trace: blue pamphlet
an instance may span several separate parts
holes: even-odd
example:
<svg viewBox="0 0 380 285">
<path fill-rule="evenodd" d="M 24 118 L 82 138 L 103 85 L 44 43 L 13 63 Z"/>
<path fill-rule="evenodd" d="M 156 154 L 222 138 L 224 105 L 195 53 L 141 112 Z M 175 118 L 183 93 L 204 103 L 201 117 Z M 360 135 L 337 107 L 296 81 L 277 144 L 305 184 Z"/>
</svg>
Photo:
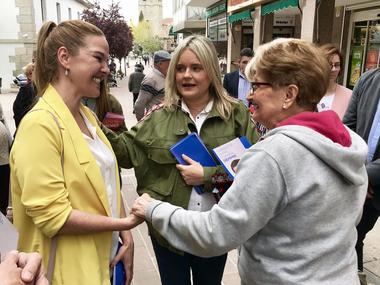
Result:
<svg viewBox="0 0 380 285">
<path fill-rule="evenodd" d="M 234 179 L 237 165 L 240 160 L 246 149 L 250 147 L 251 145 L 246 137 L 242 136 L 242 137 L 234 139 L 224 144 L 213 149 L 214 154 L 220 162 L 223 167 L 230 178 L 230 179 Z"/>
<path fill-rule="evenodd" d="M 200 164 L 205 167 L 212 167 L 217 165 L 210 153 L 200 138 L 197 133 L 192 133 L 187 136 L 179 141 L 170 148 L 170 151 L 179 163 L 184 165 L 188 164 L 183 160 L 182 155 L 184 154 Z M 198 194 L 204 193 L 202 186 L 199 185 L 194 187 Z"/>
<path fill-rule="evenodd" d="M 113 285 L 125 285 L 126 279 L 126 274 L 123 262 L 120 260 L 115 266 L 113 269 L 112 284 Z M 121 244 L 119 241 L 119 244 L 118 249 L 120 248 Z"/>
</svg>

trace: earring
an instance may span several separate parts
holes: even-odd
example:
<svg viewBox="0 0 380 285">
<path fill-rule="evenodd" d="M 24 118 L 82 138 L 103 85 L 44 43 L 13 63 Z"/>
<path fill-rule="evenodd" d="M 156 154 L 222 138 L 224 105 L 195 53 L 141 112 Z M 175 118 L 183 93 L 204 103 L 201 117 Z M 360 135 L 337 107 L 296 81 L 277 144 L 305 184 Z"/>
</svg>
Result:
<svg viewBox="0 0 380 285">
<path fill-rule="evenodd" d="M 69 73 L 68 69 L 65 69 L 65 74 L 64 72 L 65 76 L 68 76 L 68 72 Z"/>
<path fill-rule="evenodd" d="M 286 105 L 284 103 L 282 107 L 284 109 L 286 109 Z"/>
</svg>

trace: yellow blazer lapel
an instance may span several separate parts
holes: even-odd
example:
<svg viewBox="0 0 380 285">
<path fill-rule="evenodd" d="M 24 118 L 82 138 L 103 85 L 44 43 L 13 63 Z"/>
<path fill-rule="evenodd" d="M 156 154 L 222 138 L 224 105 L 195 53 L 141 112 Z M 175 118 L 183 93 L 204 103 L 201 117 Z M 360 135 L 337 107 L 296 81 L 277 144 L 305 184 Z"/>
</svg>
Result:
<svg viewBox="0 0 380 285">
<path fill-rule="evenodd" d="M 63 123 L 63 131 L 68 133 L 78 161 L 83 167 L 85 172 L 99 199 L 104 209 L 105 213 L 109 216 L 111 215 L 109 204 L 104 181 L 100 169 L 95 160 L 86 141 L 85 140 L 81 131 L 70 111 L 64 102 L 62 98 L 57 92 L 53 86 L 49 85 L 43 97 L 43 99 L 54 111 Z"/>
<path fill-rule="evenodd" d="M 96 131 L 98 136 L 107 146 L 111 151 L 115 158 L 115 171 L 116 169 L 115 177 L 119 178 L 119 171 L 116 157 L 115 157 L 112 146 L 99 126 L 99 122 L 97 120 L 94 116 L 95 116 L 92 111 L 88 108 L 82 105 L 81 109 L 86 116 L 92 125 L 96 126 Z M 116 183 L 117 191 L 120 191 L 121 187 L 120 183 L 120 179 L 116 179 Z M 117 206 L 119 210 L 120 208 L 121 199 L 120 201 L 120 195 L 117 195 Z"/>
</svg>

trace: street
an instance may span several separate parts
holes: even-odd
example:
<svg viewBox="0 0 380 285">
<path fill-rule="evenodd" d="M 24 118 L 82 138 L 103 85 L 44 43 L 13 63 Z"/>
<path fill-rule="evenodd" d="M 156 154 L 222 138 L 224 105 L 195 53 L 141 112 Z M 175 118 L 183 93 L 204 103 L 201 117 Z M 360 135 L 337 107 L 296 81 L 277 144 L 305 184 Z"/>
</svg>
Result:
<svg viewBox="0 0 380 285">
<path fill-rule="evenodd" d="M 151 285 L 160 284 L 160 281 L 154 254 L 148 234 L 145 223 L 132 230 L 135 242 L 134 279 L 133 284 L 138 285 Z M 368 274 L 368 281 L 374 285 L 380 285 L 380 221 L 378 221 L 374 229 L 367 236 L 365 242 L 364 255 L 365 267 Z M 127 127 L 129 128 L 135 124 L 136 120 L 132 110 L 132 94 L 128 90 L 128 75 L 122 81 L 118 80 L 118 87 L 111 88 L 111 92 L 119 101 L 122 105 Z M 137 196 L 136 191 L 136 181 L 133 170 L 122 170 L 122 177 L 123 183 L 122 190 L 128 210 Z M 237 269 L 237 251 L 235 250 L 229 253 L 229 257 L 226 266 L 223 281 L 223 285 L 236 285 L 240 284 L 240 280 Z M 12 106 L 18 90 L 10 90 L 13 92 L 8 92 L 0 95 L 0 104 L 2 105 L 7 123 L 12 133 L 15 129 L 14 124 Z M 127 75 L 133 72 L 133 63 L 127 71 Z M 150 67 L 146 67 L 143 73 L 147 73 Z"/>
</svg>

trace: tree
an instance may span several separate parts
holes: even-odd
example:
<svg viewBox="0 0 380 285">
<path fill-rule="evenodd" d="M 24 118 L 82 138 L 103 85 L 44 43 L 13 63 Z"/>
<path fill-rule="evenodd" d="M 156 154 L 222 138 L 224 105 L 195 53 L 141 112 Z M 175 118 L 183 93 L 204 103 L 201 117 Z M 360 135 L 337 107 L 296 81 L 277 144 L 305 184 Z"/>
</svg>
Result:
<svg viewBox="0 0 380 285">
<path fill-rule="evenodd" d="M 135 45 L 137 45 L 141 47 L 144 53 L 152 53 L 163 48 L 160 40 L 157 36 L 153 36 L 149 22 L 144 20 L 144 21 L 139 22 L 137 26 L 132 26 L 134 41 Z"/>
<path fill-rule="evenodd" d="M 113 58 L 117 58 L 120 62 L 120 71 L 121 69 L 121 62 L 122 58 L 126 57 L 132 49 L 133 41 L 133 36 L 130 28 L 125 21 L 123 16 L 119 12 L 121 8 L 119 3 L 114 3 L 112 2 L 108 9 L 102 9 L 99 4 L 98 0 L 96 0 L 89 8 L 84 10 L 82 16 L 82 20 L 89 22 L 93 24 L 102 30 L 108 42 L 110 51 L 110 56 Z"/>
</svg>

